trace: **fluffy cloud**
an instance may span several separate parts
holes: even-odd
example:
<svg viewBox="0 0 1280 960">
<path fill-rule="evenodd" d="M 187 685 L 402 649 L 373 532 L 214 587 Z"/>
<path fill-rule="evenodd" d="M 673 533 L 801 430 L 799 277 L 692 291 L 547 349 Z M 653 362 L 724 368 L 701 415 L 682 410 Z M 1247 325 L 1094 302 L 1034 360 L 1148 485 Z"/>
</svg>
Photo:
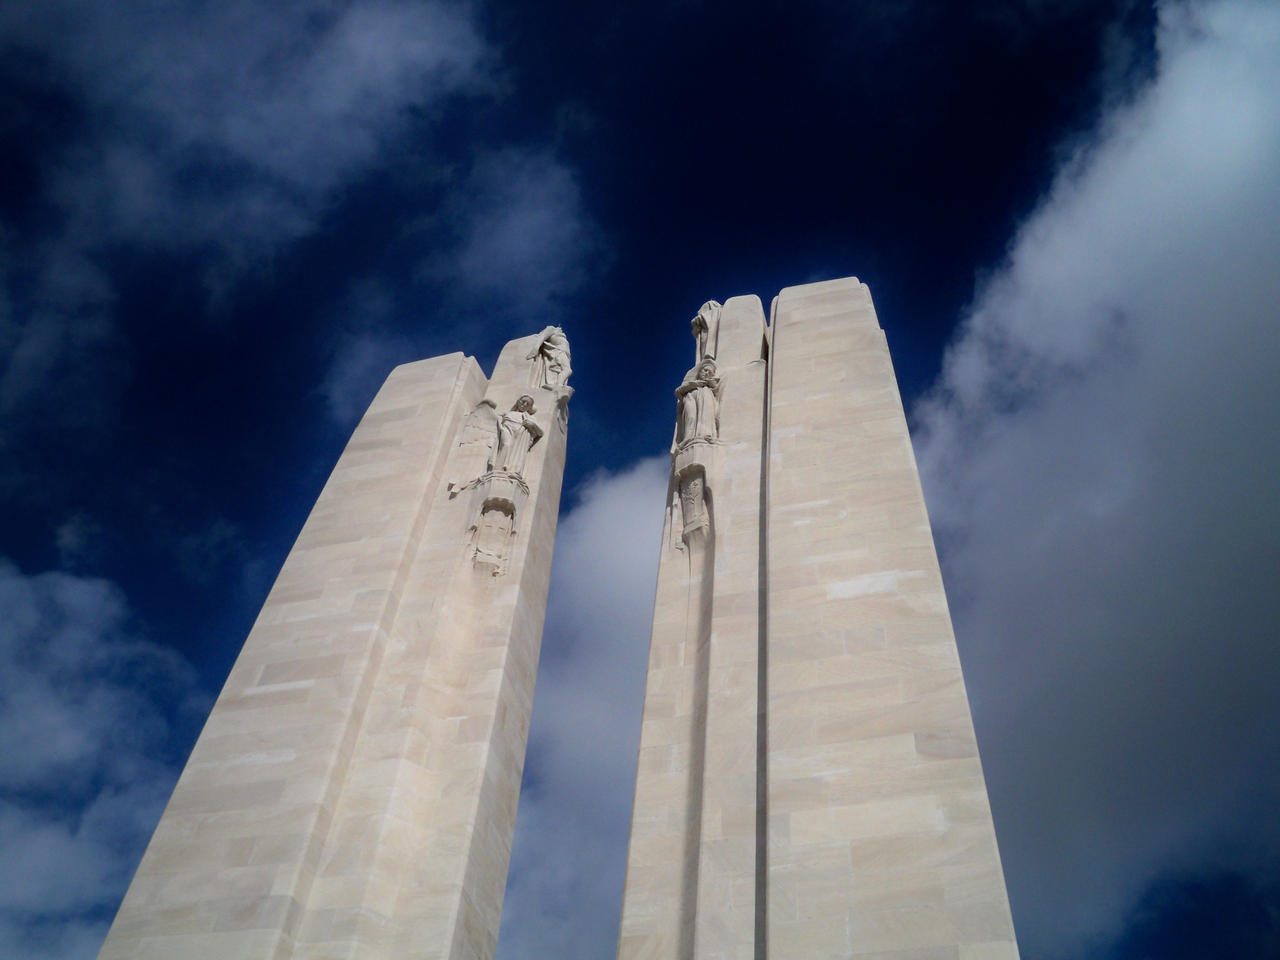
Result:
<svg viewBox="0 0 1280 960">
<path fill-rule="evenodd" d="M 428 110 L 450 95 L 482 84 L 486 50 L 464 7 L 441 2 L 393 3 L 370 0 L 313 3 L 293 0 L 265 5 L 247 2 L 155 4 L 134 1 L 107 6 L 75 0 L 54 0 L 48 3 L 16 5 L 0 21 L 0 35 L 8 36 L 11 52 L 26 54 L 82 99 L 94 135 L 65 158 L 55 190 L 65 209 L 101 238 L 126 238 L 163 246 L 213 243 L 229 255 L 249 256 L 305 230 L 330 191 L 371 162 L 412 111 Z"/>
<path fill-rule="evenodd" d="M 0 728 L 0 858 L 6 865 L 0 881 L 0 953 L 6 956 L 68 960 L 93 957 L 172 786 L 181 759 L 172 752 L 184 746 L 211 704 L 197 689 L 193 669 L 175 654 L 132 635 L 129 611 L 121 594 L 110 582 L 55 573 L 25 576 L 7 561 L 0 562 Z"/>
<path fill-rule="evenodd" d="M 434 239 L 434 248 L 417 264 L 417 278 L 428 283 L 437 297 L 422 316 L 423 306 L 396 303 L 385 286 L 368 278 L 353 283 L 343 307 L 331 363 L 320 386 L 331 416 L 344 427 L 354 423 L 394 365 L 430 355 L 456 350 L 461 343 L 481 355 L 508 339 L 533 333 L 562 313 L 566 301 L 605 269 L 610 257 L 600 229 L 586 209 L 575 172 L 544 148 L 512 147 L 477 151 L 459 184 L 440 209 L 405 230 L 411 242 L 424 232 Z M 418 315 L 413 326 L 404 324 L 403 315 L 411 310 Z"/>
<path fill-rule="evenodd" d="M 611 956 L 615 948 L 639 733 L 640 716 L 669 461 L 666 456 L 647 459 L 618 474 L 600 474 L 586 482 L 559 526 L 537 692 L 498 955 L 503 960 L 529 958 Z"/>
<path fill-rule="evenodd" d="M 504 150 L 481 157 L 474 166 L 465 189 L 469 205 L 458 218 L 462 228 L 462 242 L 448 272 L 477 295 L 492 301 L 489 306 L 509 309 L 520 303 L 531 316 L 552 307 L 566 294 L 575 291 L 589 273 L 588 257 L 602 255 L 596 233 L 584 210 L 578 185 L 571 171 L 546 152 Z"/>
<path fill-rule="evenodd" d="M 916 446 L 951 594 L 1024 955 L 1058 957 L 1095 954 L 1128 923 L 1131 910 L 1170 876 L 1261 871 L 1274 855 L 1279 802 L 1280 598 L 1280 516 L 1273 490 L 1280 471 L 1280 338 L 1275 334 L 1280 275 L 1280 12 L 1257 2 L 1168 7 L 1162 13 L 1158 72 L 1151 84 L 1102 121 L 1013 240 L 1006 263 L 988 277 L 952 346 L 936 389 L 914 412 Z M 642 512 L 661 501 L 666 469 L 661 458 L 593 484 L 563 523 L 501 948 L 502 958 L 610 955 L 616 930 L 642 673 L 660 517 Z M 624 565 L 614 547 L 630 538 Z"/>
<path fill-rule="evenodd" d="M 73 433 L 90 444 L 113 423 L 116 396 L 130 378 L 129 343 L 116 312 L 117 275 L 102 266 L 140 254 L 175 256 L 204 280 L 212 304 L 220 301 L 249 270 L 267 271 L 280 248 L 310 234 L 347 185 L 360 179 L 397 148 L 409 128 L 430 132 L 434 116 L 457 98 L 488 90 L 492 64 L 469 7 L 440 0 L 394 3 L 377 0 L 153 4 L 142 0 L 105 4 L 75 0 L 6 5 L 0 12 L 0 61 L 6 87 L 35 91 L 53 106 L 45 112 L 24 106 L 31 135 L 18 153 L 37 171 L 29 204 L 42 215 L 23 217 L 10 236 L 0 232 L 0 283 L 0 404 L 0 448 L 17 457 L 33 433 Z M 18 488 L 24 479 L 8 466 L 0 483 Z"/>
<path fill-rule="evenodd" d="M 1256 867 L 1276 854 L 1280 711 L 1279 507 L 1273 491 L 1280 468 L 1280 338 L 1276 322 L 1280 289 L 1280 12 L 1272 4 L 1239 2 L 1167 6 L 1161 13 L 1158 74 L 1150 87 L 1107 119 L 1017 235 L 1005 265 L 986 282 L 948 355 L 936 393 L 916 410 L 917 445 L 973 696 L 1019 934 L 1027 955 L 1064 956 L 1114 932 L 1145 886 L 1168 872 Z"/>
</svg>

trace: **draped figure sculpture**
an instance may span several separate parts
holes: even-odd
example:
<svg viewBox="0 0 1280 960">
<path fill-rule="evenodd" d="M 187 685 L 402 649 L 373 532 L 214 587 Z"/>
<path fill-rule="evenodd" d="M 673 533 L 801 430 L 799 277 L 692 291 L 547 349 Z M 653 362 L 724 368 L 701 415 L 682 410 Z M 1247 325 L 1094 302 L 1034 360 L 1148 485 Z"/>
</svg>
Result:
<svg viewBox="0 0 1280 960">
<path fill-rule="evenodd" d="M 691 322 L 692 332 L 695 342 L 695 365 L 706 359 L 716 359 L 722 304 L 714 299 L 703 304 Z"/>
<path fill-rule="evenodd" d="M 713 359 L 705 358 L 689 371 L 675 393 L 678 405 L 676 431 L 673 452 L 679 451 L 695 441 L 714 442 L 718 434 L 720 380 L 716 373 L 716 366 Z"/>
<path fill-rule="evenodd" d="M 572 372 L 570 362 L 571 357 L 568 339 L 563 330 L 557 326 L 547 326 L 539 336 L 539 345 L 527 355 L 526 360 L 535 360 L 530 384 L 536 388 L 545 388 L 555 390 L 566 387 L 568 379 Z"/>
<path fill-rule="evenodd" d="M 521 477 L 529 450 L 543 435 L 543 431 L 534 418 L 535 409 L 532 397 L 523 394 L 508 412 L 498 420 L 496 444 L 488 464 L 489 471 L 505 473 Z"/>
</svg>

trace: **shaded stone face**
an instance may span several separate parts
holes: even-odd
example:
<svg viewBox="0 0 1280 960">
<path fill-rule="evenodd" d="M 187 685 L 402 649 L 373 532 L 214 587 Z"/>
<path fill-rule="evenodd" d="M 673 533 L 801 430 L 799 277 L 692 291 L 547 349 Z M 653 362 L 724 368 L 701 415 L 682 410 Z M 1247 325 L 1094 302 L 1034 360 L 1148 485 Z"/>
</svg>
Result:
<svg viewBox="0 0 1280 960">
<path fill-rule="evenodd" d="M 866 287 L 853 278 L 784 289 L 776 301 L 772 326 L 755 296 L 709 303 L 692 322 L 697 361 L 678 389 L 669 508 L 659 570 L 618 957 L 622 960 L 802 960 L 868 957 L 878 960 L 1015 960 L 1017 953 L 983 779 L 936 558 L 892 365 Z"/>
<path fill-rule="evenodd" d="M 563 381 L 530 387 L 543 371 L 542 335 L 508 343 L 488 380 L 473 359 L 457 354 L 400 366 L 388 378 L 345 449 L 271 591 L 188 763 L 102 949 L 102 960 L 267 960 L 489 958 L 494 952 L 522 769 L 559 501 L 567 418 L 558 412 L 542 420 L 537 410 L 562 411 L 571 391 Z"/>
</svg>

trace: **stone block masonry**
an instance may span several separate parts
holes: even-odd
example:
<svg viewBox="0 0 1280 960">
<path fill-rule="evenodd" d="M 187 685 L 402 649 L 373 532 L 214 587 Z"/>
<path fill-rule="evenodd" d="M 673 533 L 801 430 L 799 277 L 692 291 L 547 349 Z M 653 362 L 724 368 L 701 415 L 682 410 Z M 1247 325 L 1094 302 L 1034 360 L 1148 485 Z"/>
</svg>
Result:
<svg viewBox="0 0 1280 960">
<path fill-rule="evenodd" d="M 754 296 L 706 303 L 692 323 L 696 363 L 677 390 L 677 425 L 654 617 L 618 957 L 625 960 L 1017 960 L 1017 951 L 980 761 L 933 541 L 891 359 L 866 286 L 851 278 L 784 289 L 775 300 L 770 324 Z"/>
<path fill-rule="evenodd" d="M 934 545 L 887 344 L 865 285 L 852 278 L 783 289 L 768 321 L 756 296 L 706 302 L 692 321 L 693 363 L 674 392 L 675 421 L 618 951 L 619 960 L 1015 960 L 1018 956 L 981 766 Z M 395 369 L 354 433 L 283 567 L 184 771 L 100 953 L 103 960 L 491 960 L 496 945 L 546 602 L 565 451 L 570 355 L 563 331 L 553 326 L 505 347 L 489 380 L 461 353 Z"/>
<path fill-rule="evenodd" d="M 393 371 L 355 431 L 288 556 L 188 762 L 102 948 L 100 960 L 370 960 L 492 958 L 509 857 L 550 573 L 567 431 L 569 346 L 561 330 L 553 327 L 506 345 L 488 381 L 474 360 L 459 353 L 404 365 Z"/>
</svg>

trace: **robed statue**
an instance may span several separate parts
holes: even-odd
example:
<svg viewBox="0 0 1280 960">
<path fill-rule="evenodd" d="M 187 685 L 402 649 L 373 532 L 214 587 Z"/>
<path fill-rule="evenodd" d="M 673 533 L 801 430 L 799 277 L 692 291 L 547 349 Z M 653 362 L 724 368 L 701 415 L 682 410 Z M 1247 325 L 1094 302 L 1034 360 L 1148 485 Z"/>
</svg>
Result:
<svg viewBox="0 0 1280 960">
<path fill-rule="evenodd" d="M 704 303 L 691 322 L 692 332 L 695 342 L 695 365 L 706 359 L 716 359 L 722 305 L 717 301 L 711 300 Z"/>
<path fill-rule="evenodd" d="M 718 435 L 720 378 L 716 375 L 716 366 L 713 359 L 705 358 L 687 373 L 675 393 L 678 406 L 674 450 L 678 450 L 695 441 L 715 441 Z"/>
<path fill-rule="evenodd" d="M 498 420 L 496 444 L 488 464 L 489 471 L 512 474 L 518 477 L 522 475 L 526 458 L 530 449 L 544 434 L 534 418 L 535 408 L 531 396 L 523 395 L 516 402 L 511 409 Z"/>
<path fill-rule="evenodd" d="M 569 340 L 561 328 L 557 326 L 548 326 L 540 333 L 538 346 L 527 355 L 526 360 L 534 360 L 534 365 L 531 381 L 532 386 L 556 390 L 566 387 L 568 379 L 571 373 Z"/>
</svg>

